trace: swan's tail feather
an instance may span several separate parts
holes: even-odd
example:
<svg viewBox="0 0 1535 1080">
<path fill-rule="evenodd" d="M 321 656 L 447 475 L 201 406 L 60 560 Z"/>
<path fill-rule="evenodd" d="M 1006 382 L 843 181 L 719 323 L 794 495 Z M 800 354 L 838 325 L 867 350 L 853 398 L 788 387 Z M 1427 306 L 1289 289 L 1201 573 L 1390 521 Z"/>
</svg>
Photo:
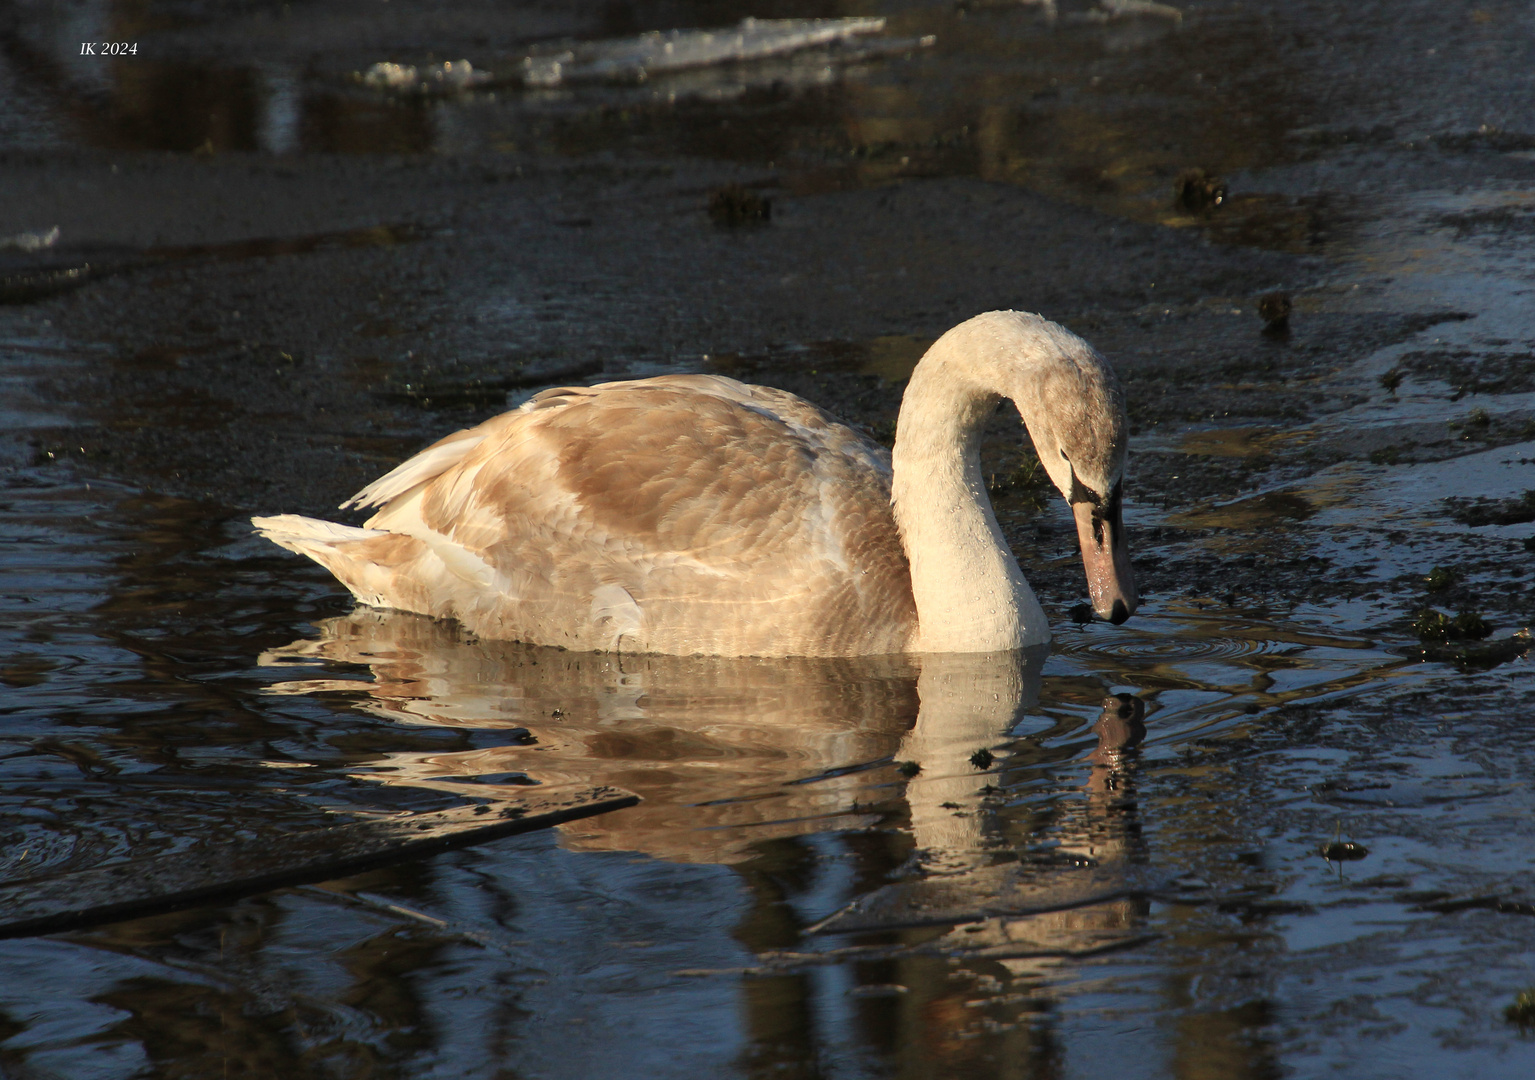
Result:
<svg viewBox="0 0 1535 1080">
<path fill-rule="evenodd" d="M 414 588 L 407 567 L 429 553 L 419 539 L 378 529 L 361 528 L 295 515 L 284 515 L 251 518 L 258 533 L 284 548 L 309 557 L 330 571 L 361 603 L 372 606 L 435 614 L 419 588 Z"/>
<path fill-rule="evenodd" d="M 255 518 L 250 519 L 259 534 L 290 550 L 313 557 L 312 549 L 316 545 L 327 546 L 342 542 L 366 539 L 387 534 L 382 530 L 360 528 L 291 514 Z"/>
</svg>

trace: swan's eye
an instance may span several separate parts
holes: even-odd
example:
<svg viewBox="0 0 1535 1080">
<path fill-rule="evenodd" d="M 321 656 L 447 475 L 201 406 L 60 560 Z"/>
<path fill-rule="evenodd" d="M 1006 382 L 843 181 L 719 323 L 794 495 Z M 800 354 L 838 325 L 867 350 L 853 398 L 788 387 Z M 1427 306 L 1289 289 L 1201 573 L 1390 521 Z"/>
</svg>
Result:
<svg viewBox="0 0 1535 1080">
<path fill-rule="evenodd" d="M 1065 450 L 1063 448 L 1059 451 L 1063 460 L 1067 460 L 1069 463 L 1069 458 Z"/>
</svg>

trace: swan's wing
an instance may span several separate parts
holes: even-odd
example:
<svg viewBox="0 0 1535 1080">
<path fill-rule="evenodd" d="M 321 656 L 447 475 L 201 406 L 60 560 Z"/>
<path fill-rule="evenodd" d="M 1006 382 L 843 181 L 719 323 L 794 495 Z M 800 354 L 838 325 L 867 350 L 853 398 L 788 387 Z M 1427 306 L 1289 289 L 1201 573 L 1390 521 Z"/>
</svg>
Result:
<svg viewBox="0 0 1535 1080">
<path fill-rule="evenodd" d="M 368 485 L 340 505 L 341 509 L 382 506 L 435 477 L 460 462 L 466 454 L 486 437 L 480 427 L 457 431 L 449 435 L 416 454 L 388 473 Z"/>
<path fill-rule="evenodd" d="M 547 391 L 514 412 L 473 429 L 484 435 L 456 464 L 385 506 L 367 525 L 417 537 L 438 553 L 453 579 L 440 584 L 458 595 L 452 611 L 482 633 L 588 648 L 609 647 L 601 638 L 585 639 L 569 625 L 593 622 L 598 590 L 611 585 L 628 592 L 645 625 L 633 647 L 664 651 L 802 653 L 900 651 L 912 621 L 909 574 L 889 509 L 889 467 L 880 450 L 794 396 L 708 376 L 679 377 Z M 662 627 L 691 627 L 695 638 L 657 639 Z"/>
<path fill-rule="evenodd" d="M 572 501 L 581 511 L 593 539 L 671 558 L 685 557 L 717 570 L 745 560 L 761 571 L 783 560 L 827 559 L 844 563 L 843 542 L 868 518 L 889 522 L 889 466 L 879 450 L 798 397 L 718 377 L 693 375 L 549 392 L 529 404 L 547 410 L 537 426 L 540 473 L 554 481 L 536 490 L 553 518 Z M 495 454 L 494 467 L 478 473 L 476 486 L 486 492 L 520 493 L 522 469 L 510 470 L 511 459 Z"/>
<path fill-rule="evenodd" d="M 689 374 L 653 377 L 647 380 L 605 383 L 587 387 L 562 387 L 543 391 L 522 407 L 526 410 L 564 406 L 578 401 L 619 393 L 674 390 L 681 401 L 693 393 L 732 404 L 780 422 L 790 435 L 816 451 L 833 451 L 888 479 L 891 471 L 890 452 L 847 427 L 835 417 L 792 393 L 775 388 L 746 384 L 724 376 Z M 783 437 L 784 432 L 769 429 L 762 433 L 769 438 Z"/>
</svg>

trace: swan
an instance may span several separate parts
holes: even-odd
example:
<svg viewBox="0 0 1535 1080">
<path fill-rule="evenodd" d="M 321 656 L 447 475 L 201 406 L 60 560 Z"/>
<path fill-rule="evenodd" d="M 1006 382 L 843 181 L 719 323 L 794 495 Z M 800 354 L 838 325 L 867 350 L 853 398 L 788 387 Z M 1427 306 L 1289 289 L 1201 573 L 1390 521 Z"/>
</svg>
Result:
<svg viewBox="0 0 1535 1080">
<path fill-rule="evenodd" d="M 439 440 L 341 505 L 378 509 L 361 528 L 293 515 L 252 518 L 258 533 L 327 567 L 362 604 L 457 620 L 475 635 L 576 650 L 751 656 L 832 656 L 996 652 L 1049 643 L 1048 621 L 1002 536 L 981 475 L 978 449 L 983 426 L 1003 397 L 1013 400 L 1049 477 L 1073 508 L 1094 611 L 1102 618 L 1122 623 L 1138 605 L 1121 516 L 1126 427 L 1122 388 L 1107 362 L 1081 338 L 1038 315 L 1000 310 L 976 316 L 943 334 L 919 361 L 904 393 L 891 453 L 790 393 L 712 375 L 680 375 L 542 391 L 519 408 Z"/>
</svg>

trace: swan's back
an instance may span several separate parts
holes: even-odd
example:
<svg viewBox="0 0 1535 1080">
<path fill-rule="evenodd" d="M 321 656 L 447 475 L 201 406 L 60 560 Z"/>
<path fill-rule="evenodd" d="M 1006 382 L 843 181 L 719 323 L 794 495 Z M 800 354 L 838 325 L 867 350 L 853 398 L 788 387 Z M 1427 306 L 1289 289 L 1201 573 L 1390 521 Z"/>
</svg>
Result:
<svg viewBox="0 0 1535 1080">
<path fill-rule="evenodd" d="M 381 506 L 362 531 L 289 516 L 257 520 L 266 535 L 327 565 L 364 603 L 457 619 L 481 636 L 577 649 L 733 655 L 852 655 L 906 650 L 916 625 L 909 570 L 890 507 L 890 464 L 885 451 L 792 394 L 711 376 L 675 376 L 546 391 L 516 410 L 440 441 L 360 493 L 356 504 Z"/>
</svg>

